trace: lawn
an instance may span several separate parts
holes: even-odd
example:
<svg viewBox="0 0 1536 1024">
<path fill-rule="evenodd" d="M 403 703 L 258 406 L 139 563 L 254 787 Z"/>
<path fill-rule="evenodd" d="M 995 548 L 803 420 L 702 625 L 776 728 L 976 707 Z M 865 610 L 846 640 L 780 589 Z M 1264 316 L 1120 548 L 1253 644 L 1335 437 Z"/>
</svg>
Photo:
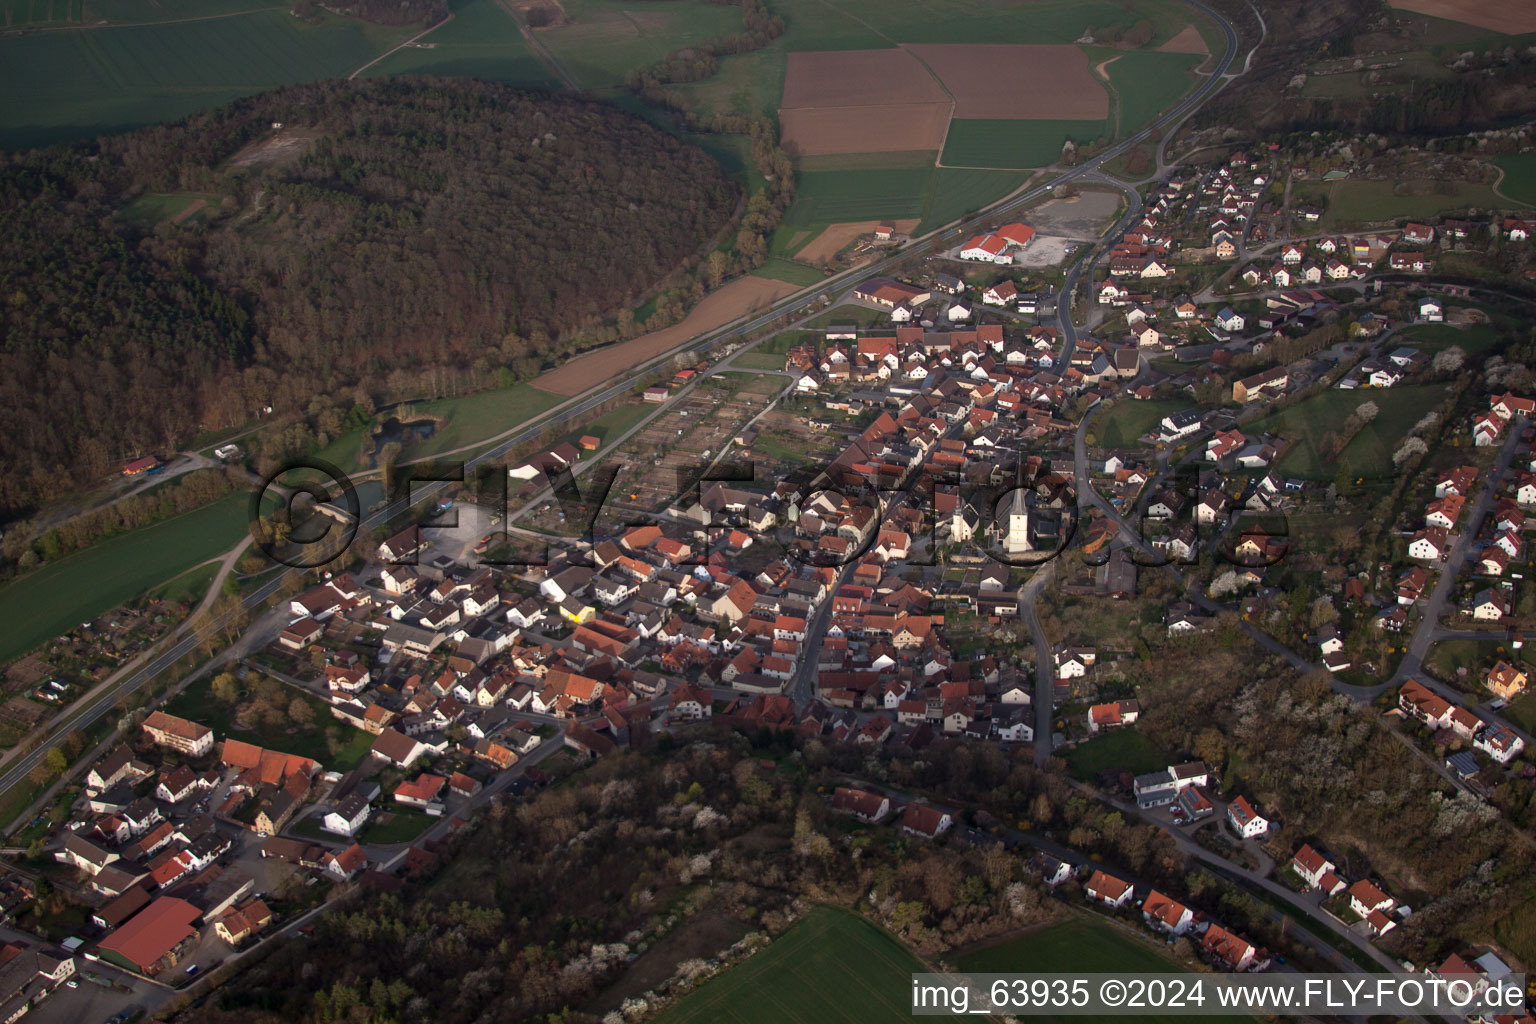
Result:
<svg viewBox="0 0 1536 1024">
<path fill-rule="evenodd" d="M 1504 718 L 1528 733 L 1536 730 L 1536 692 L 1528 692 L 1510 704 L 1501 712 Z"/>
<path fill-rule="evenodd" d="M 139 228 L 148 229 L 159 223 L 171 220 L 199 198 L 215 206 L 221 199 L 212 193 L 183 193 L 147 194 L 138 197 L 121 209 L 119 216 L 125 221 Z M 201 211 L 186 219 L 194 223 L 204 219 Z"/>
<path fill-rule="evenodd" d="M 0 589 L 0 620 L 8 624 L 0 640 L 0 662 L 7 661 L 64 631 L 134 597 L 153 586 L 172 579 L 239 542 L 247 523 L 248 495 L 234 494 L 192 512 L 108 539 L 89 548 L 58 559 Z"/>
<path fill-rule="evenodd" d="M 621 0 L 565 0 L 562 4 L 570 24 L 538 30 L 540 40 L 584 89 L 621 89 L 630 70 L 652 65 L 673 50 L 742 32 L 743 22 L 739 7 L 708 3 L 701 0 L 651 0 L 639 6 Z"/>
<path fill-rule="evenodd" d="M 582 456 L 589 459 L 604 451 L 619 437 L 657 409 L 656 405 L 637 402 L 629 402 L 611 410 L 573 430 L 560 440 L 574 443 L 582 436 L 590 435 L 599 438 L 602 443 L 597 452 Z"/>
<path fill-rule="evenodd" d="M 1125 5 L 1098 0 L 1037 0 L 1023 5 L 1015 0 L 924 0 L 920 3 L 900 0 L 835 0 L 835 7 L 863 21 L 885 37 L 901 43 L 1072 43 L 1090 29 L 1129 29 L 1138 17 Z"/>
<path fill-rule="evenodd" d="M 802 172 L 797 179 L 796 197 L 782 219 L 785 225 L 801 227 L 817 224 L 886 218 L 897 219 L 923 217 L 926 198 L 931 187 L 934 168 L 908 166 L 849 170 L 817 170 Z"/>
<path fill-rule="evenodd" d="M 1093 781 L 1100 771 L 1123 769 L 1139 775 L 1168 766 L 1169 759 L 1135 729 L 1123 727 L 1115 730 L 1106 731 L 1092 739 L 1078 744 L 1064 755 L 1070 775 L 1082 781 Z"/>
<path fill-rule="evenodd" d="M 429 74 L 447 77 L 470 77 L 522 87 L 554 86 L 559 80 L 529 46 L 511 15 L 494 0 L 457 0 L 451 5 L 454 18 L 425 37 L 416 45 L 399 50 L 365 71 L 367 78 L 408 74 Z"/>
<path fill-rule="evenodd" d="M 82 0 L 0 0 L 0 28 L 52 27 L 80 22 L 82 18 Z"/>
<path fill-rule="evenodd" d="M 151 591 L 152 597 L 174 603 L 186 600 L 194 602 L 202 600 L 219 569 L 219 562 L 210 562 L 185 573 Z"/>
<path fill-rule="evenodd" d="M 1340 455 L 1355 476 L 1369 479 L 1389 477 L 1395 471 L 1390 457 L 1402 439 L 1426 412 L 1438 405 L 1446 390 L 1445 384 L 1403 386 L 1391 389 L 1325 390 L 1298 404 L 1250 425 L 1249 434 L 1267 430 L 1294 442 L 1278 466 L 1285 475 L 1312 480 L 1331 480 L 1337 474 L 1340 462 L 1325 462 L 1319 450 L 1328 433 L 1338 432 L 1357 408 L 1369 400 L 1381 410 L 1375 420 L 1365 426 Z"/>
<path fill-rule="evenodd" d="M 782 370 L 785 364 L 784 355 L 764 351 L 760 348 L 738 354 L 733 361 L 733 365 L 744 369 L 769 370 Z"/>
<path fill-rule="evenodd" d="M 0 128 L 0 146 L 11 149 L 76 140 L 171 120 L 276 86 L 346 75 L 409 34 L 411 29 L 386 29 L 327 14 L 316 26 L 295 19 L 283 6 L 229 17 L 167 23 L 33 33 L 0 38 L 0 89 L 9 112 Z"/>
<path fill-rule="evenodd" d="M 1469 356 L 1478 356 L 1495 346 L 1500 340 L 1500 332 L 1489 324 L 1479 324 L 1464 329 L 1441 324 L 1409 326 L 1400 333 L 1401 344 L 1432 354 L 1453 346 L 1458 346 Z"/>
<path fill-rule="evenodd" d="M 328 770 L 347 771 L 363 761 L 368 755 L 375 737 L 365 731 L 352 728 L 333 717 L 323 702 L 293 687 L 285 687 L 284 700 L 302 697 L 311 708 L 312 718 L 308 725 L 301 726 L 291 723 L 281 729 L 238 727 L 234 721 L 236 707 L 214 697 L 211 691 L 212 676 L 206 676 L 190 685 L 166 704 L 165 712 L 207 725 L 219 740 L 231 738 L 315 760 Z M 326 734 L 329 729 L 337 729 L 347 744 L 335 755 L 330 752 Z"/>
<path fill-rule="evenodd" d="M 1092 917 L 1080 916 L 1062 923 L 1031 931 L 1014 939 L 964 952 L 955 959 L 959 971 L 982 973 L 1042 972 L 1072 972 L 1160 973 L 1178 970 L 1178 965 L 1149 941 L 1140 941 L 1120 928 Z"/>
<path fill-rule="evenodd" d="M 873 28 L 839 6 L 826 0 L 773 0 L 771 11 L 785 19 L 787 29 L 777 45 L 785 51 L 818 51 L 891 47 L 892 41 L 882 36 Z"/>
<path fill-rule="evenodd" d="M 1321 224 L 1325 227 L 1386 222 L 1405 218 L 1428 219 L 1442 212 L 1472 207 L 1487 208 L 1505 205 L 1489 185 L 1461 182 L 1436 182 L 1418 179 L 1400 181 L 1341 180 L 1294 191 L 1296 197 L 1307 196 L 1302 201 L 1316 201 L 1320 196 L 1327 207 Z"/>
<path fill-rule="evenodd" d="M 402 449 L 401 460 L 414 461 L 457 449 L 476 445 L 530 420 L 566 399 L 524 383 L 505 389 L 490 390 L 461 397 L 409 403 L 409 410 L 398 407 L 381 413 L 386 420 L 404 414 L 407 419 L 437 418 L 440 422 L 431 437 Z M 363 467 L 361 453 L 371 428 L 345 434 L 317 453 L 317 457 L 331 462 L 346 471 Z"/>
<path fill-rule="evenodd" d="M 1494 162 L 1503 170 L 1504 176 L 1498 184 L 1498 190 L 1514 201 L 1528 205 L 1536 205 L 1536 152 L 1502 155 L 1494 158 Z"/>
<path fill-rule="evenodd" d="M 407 808 L 397 805 L 390 805 L 375 810 L 359 836 L 360 842 L 372 845 L 390 845 L 411 842 L 424 832 L 432 824 L 442 819 L 430 816 L 421 811 Z M 381 820 L 386 815 L 391 817 L 387 823 Z"/>
<path fill-rule="evenodd" d="M 1448 682 L 1455 682 L 1457 669 L 1466 668 L 1469 672 L 1465 687 L 1469 692 L 1485 693 L 1480 686 L 1482 679 L 1479 669 L 1485 669 L 1501 658 L 1530 674 L 1536 671 L 1536 652 L 1523 648 L 1519 651 L 1511 651 L 1501 639 L 1468 637 L 1441 641 L 1432 646 L 1425 660 L 1425 666 L 1438 678 Z"/>
<path fill-rule="evenodd" d="M 783 89 L 787 55 L 783 49 L 775 47 L 749 53 L 727 56 L 720 59 L 717 74 L 700 82 L 674 85 L 668 89 L 681 96 L 690 107 L 706 119 L 719 114 L 740 114 L 775 117 Z"/>
<path fill-rule="evenodd" d="M 947 224 L 1003 198 L 1023 186 L 1032 174 L 1026 171 L 943 167 L 938 169 L 921 222 L 916 230 L 916 234 L 922 234 Z"/>
<path fill-rule="evenodd" d="M 1169 400 L 1121 400 L 1106 411 L 1098 414 L 1090 426 L 1095 438 L 1095 446 L 1108 448 L 1139 447 L 1138 438 L 1155 428 L 1164 417 L 1191 407 L 1188 402 Z"/>
<path fill-rule="evenodd" d="M 925 969 L 917 958 L 888 934 L 848 910 L 824 906 L 813 909 L 767 948 L 709 981 L 655 1018 L 658 1024 L 692 1024 L 696 1022 L 735 1024 L 779 1024 L 783 1021 L 910 1021 L 910 975 Z"/>
<path fill-rule="evenodd" d="M 1065 141 L 1083 144 L 1105 137 L 1111 128 L 1108 120 L 1034 120 L 954 119 L 946 137 L 942 160 L 945 165 L 953 167 L 1004 168 L 1036 168 L 1050 165 L 1060 161 Z"/>
<path fill-rule="evenodd" d="M 774 257 L 769 259 L 753 272 L 758 276 L 804 286 L 816 285 L 827 277 L 822 270 L 783 258 Z"/>
<path fill-rule="evenodd" d="M 1105 69 L 1117 98 L 1119 111 L 1118 131 L 1121 137 L 1132 135 L 1176 103 L 1195 83 L 1189 71 L 1203 62 L 1204 58 L 1198 55 L 1159 52 L 1151 50 L 1137 50 L 1120 54 Z"/>
</svg>

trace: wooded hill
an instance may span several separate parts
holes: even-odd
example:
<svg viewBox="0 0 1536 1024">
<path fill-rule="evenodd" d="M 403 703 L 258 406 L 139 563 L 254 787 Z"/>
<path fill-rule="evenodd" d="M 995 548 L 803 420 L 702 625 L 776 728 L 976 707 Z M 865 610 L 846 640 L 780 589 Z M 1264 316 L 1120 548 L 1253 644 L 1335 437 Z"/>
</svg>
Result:
<svg viewBox="0 0 1536 1024">
<path fill-rule="evenodd" d="M 680 267 L 692 266 L 733 217 L 739 191 L 705 153 L 608 104 L 520 92 L 484 82 L 416 78 L 300 85 L 250 98 L 214 112 L 86 145 L 5 156 L 0 164 L 0 422 L 0 515 L 14 514 L 75 488 L 71 479 L 110 472 L 120 460 L 187 440 L 200 426 L 242 423 L 263 409 L 302 410 L 316 394 L 344 391 L 406 366 L 528 363 L 549 353 L 552 344 L 638 301 Z M 156 196 L 189 197 L 176 216 L 153 216 Z"/>
</svg>

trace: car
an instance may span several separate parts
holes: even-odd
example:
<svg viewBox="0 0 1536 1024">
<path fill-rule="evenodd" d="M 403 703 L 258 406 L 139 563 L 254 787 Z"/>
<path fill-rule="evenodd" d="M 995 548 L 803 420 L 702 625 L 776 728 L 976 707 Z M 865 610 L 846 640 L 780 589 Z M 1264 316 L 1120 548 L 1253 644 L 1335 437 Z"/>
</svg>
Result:
<svg viewBox="0 0 1536 1024">
<path fill-rule="evenodd" d="M 199 970 L 199 965 L 194 963 L 185 969 L 185 973 L 188 975 L 195 975 Z"/>
<path fill-rule="evenodd" d="M 72 989 L 76 989 L 79 987 L 79 983 L 77 979 L 71 978 L 66 983 L 67 987 Z"/>
</svg>

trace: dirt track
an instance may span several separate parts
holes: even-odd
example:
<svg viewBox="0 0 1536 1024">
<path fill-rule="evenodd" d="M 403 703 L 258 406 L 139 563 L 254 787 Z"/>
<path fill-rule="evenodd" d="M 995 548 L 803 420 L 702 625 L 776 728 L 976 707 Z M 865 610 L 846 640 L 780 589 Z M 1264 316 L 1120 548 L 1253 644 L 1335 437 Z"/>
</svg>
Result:
<svg viewBox="0 0 1536 1024">
<path fill-rule="evenodd" d="M 1536 31 L 1536 7 L 1526 3 L 1522 5 L 1518 0 L 1391 0 L 1391 6 L 1449 20 L 1457 21 L 1498 32 L 1516 34 Z"/>
<path fill-rule="evenodd" d="M 783 109 L 779 113 L 784 148 L 791 156 L 802 156 L 851 153 L 894 152 L 941 149 L 948 129 L 950 104 L 940 103 Z"/>
<path fill-rule="evenodd" d="M 904 48 L 923 61 L 955 99 L 955 118 L 1074 120 L 1096 120 L 1109 116 L 1109 97 L 1102 84 L 1093 78 L 1085 52 L 1072 45 L 977 44 L 909 44 Z"/>
<path fill-rule="evenodd" d="M 830 225 L 794 254 L 796 259 L 813 263 L 818 263 L 834 256 L 858 236 L 872 233 L 881 221 L 869 221 L 836 223 Z M 919 222 L 916 218 L 891 221 L 898 234 L 910 234 Z"/>
<path fill-rule="evenodd" d="M 576 357 L 556 369 L 542 375 L 531 382 L 534 387 L 560 395 L 576 395 L 598 383 L 634 367 L 696 336 L 723 325 L 743 315 L 763 308 L 778 298 L 798 290 L 797 285 L 748 275 L 735 280 L 705 297 L 681 323 L 640 336 L 629 341 Z"/>
</svg>

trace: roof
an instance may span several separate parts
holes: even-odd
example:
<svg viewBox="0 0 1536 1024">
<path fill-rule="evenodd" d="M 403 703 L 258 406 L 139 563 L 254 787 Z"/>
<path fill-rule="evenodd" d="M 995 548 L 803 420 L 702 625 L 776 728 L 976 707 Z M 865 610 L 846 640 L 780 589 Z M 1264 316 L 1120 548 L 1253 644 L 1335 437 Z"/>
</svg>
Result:
<svg viewBox="0 0 1536 1024">
<path fill-rule="evenodd" d="M 1144 914 L 1160 921 L 1169 928 L 1176 928 L 1188 910 L 1184 905 L 1155 890 L 1149 894 L 1142 907 Z"/>
<path fill-rule="evenodd" d="M 159 731 L 191 741 L 197 741 L 210 734 L 211 730 L 207 727 L 157 710 L 151 713 L 143 724 L 145 729 Z"/>
<path fill-rule="evenodd" d="M 1102 898 L 1119 899 L 1132 889 L 1132 883 L 1106 873 L 1097 869 L 1090 878 L 1086 887 L 1089 892 Z"/>
<path fill-rule="evenodd" d="M 174 897 L 160 897 L 100 943 L 101 948 L 116 953 L 145 971 L 186 938 L 196 939 L 198 931 L 191 925 L 201 917 L 201 911 L 190 903 Z"/>
</svg>

